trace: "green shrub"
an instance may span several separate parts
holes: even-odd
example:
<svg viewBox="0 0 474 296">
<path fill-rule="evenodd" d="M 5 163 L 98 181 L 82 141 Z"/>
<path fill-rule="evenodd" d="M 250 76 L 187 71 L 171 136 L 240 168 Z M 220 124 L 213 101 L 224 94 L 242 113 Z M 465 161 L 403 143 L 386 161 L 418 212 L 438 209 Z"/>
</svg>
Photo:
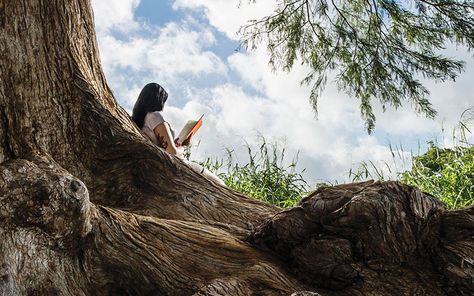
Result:
<svg viewBox="0 0 474 296">
<path fill-rule="evenodd" d="M 431 143 L 430 147 L 427 152 L 422 155 L 414 157 L 412 169 L 401 174 L 401 180 L 403 183 L 417 187 L 424 191 L 429 193 L 443 201 L 448 208 L 460 208 L 474 204 L 474 147 L 465 147 L 459 146 L 452 149 L 442 149 Z"/>
</svg>

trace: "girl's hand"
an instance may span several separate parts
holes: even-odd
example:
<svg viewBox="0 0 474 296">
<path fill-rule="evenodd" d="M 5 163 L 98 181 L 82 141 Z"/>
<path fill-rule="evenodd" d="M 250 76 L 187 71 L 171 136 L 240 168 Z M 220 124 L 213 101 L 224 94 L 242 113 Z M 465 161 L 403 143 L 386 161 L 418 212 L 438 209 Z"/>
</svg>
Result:
<svg viewBox="0 0 474 296">
<path fill-rule="evenodd" d="M 190 138 L 186 139 L 188 140 L 183 141 L 183 143 L 181 144 L 178 143 L 178 139 L 177 138 L 174 142 L 176 147 L 187 146 L 191 145 L 190 144 Z"/>
<path fill-rule="evenodd" d="M 176 147 L 179 147 L 184 145 L 178 143 L 178 139 L 179 140 L 177 137 L 174 141 Z"/>
<path fill-rule="evenodd" d="M 183 142 L 181 145 L 184 146 L 190 146 L 190 138 L 189 138 L 184 141 Z"/>
</svg>

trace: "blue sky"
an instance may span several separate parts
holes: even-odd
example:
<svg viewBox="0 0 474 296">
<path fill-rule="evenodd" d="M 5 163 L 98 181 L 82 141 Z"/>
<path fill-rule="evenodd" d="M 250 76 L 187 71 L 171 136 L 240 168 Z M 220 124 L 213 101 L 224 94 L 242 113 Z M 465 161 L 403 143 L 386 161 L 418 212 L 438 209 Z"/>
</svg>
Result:
<svg viewBox="0 0 474 296">
<path fill-rule="evenodd" d="M 409 167 L 409 161 L 393 163 L 389 145 L 403 155 L 425 149 L 427 140 L 436 138 L 442 145 L 451 146 L 451 131 L 462 111 L 474 105 L 474 86 L 471 82 L 474 75 L 474 65 L 471 54 L 452 48 L 447 49 L 448 54 L 469 60 L 466 69 L 455 83 L 436 84 L 430 81 L 426 84 L 432 92 L 431 100 L 440 115 L 434 120 L 429 120 L 415 114 L 410 106 L 382 113 L 379 106 L 375 106 L 377 118 L 375 133 L 370 136 L 366 134 L 356 101 L 341 93 L 330 83 L 320 99 L 318 120 L 314 115 L 308 102 L 309 88 L 298 84 L 310 69 L 297 64 L 290 73 L 274 72 L 270 69 L 264 48 L 252 52 L 236 51 L 239 44 L 236 30 L 249 19 L 262 17 L 272 10 L 275 0 L 262 0 L 248 6 L 244 0 L 239 9 L 239 0 L 93 0 L 97 34 L 102 62 L 107 80 L 117 100 L 129 113 L 141 88 L 148 82 L 154 81 L 163 85 L 170 95 L 164 112 L 174 129 L 179 130 L 187 120 L 206 113 L 205 124 L 193 141 L 199 145 L 193 152 L 193 158 L 224 157 L 226 148 L 234 149 L 240 162 L 246 162 L 244 143 L 256 144 L 259 133 L 270 141 L 276 141 L 286 146 L 288 161 L 298 152 L 300 169 L 306 168 L 304 175 L 309 182 L 347 180 L 349 168 L 356 168 L 361 161 L 371 161 L 378 164 L 386 162 L 400 169 Z"/>
</svg>

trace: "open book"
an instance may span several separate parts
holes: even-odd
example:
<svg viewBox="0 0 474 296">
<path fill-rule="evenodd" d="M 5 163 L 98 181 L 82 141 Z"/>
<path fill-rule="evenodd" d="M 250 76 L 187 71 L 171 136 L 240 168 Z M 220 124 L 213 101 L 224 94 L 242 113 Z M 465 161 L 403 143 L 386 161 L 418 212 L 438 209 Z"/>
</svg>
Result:
<svg viewBox="0 0 474 296">
<path fill-rule="evenodd" d="M 179 134 L 175 141 L 177 143 L 180 145 L 186 140 L 192 137 L 202 125 L 203 121 L 202 118 L 203 120 L 204 113 L 197 121 L 195 120 L 189 120 L 185 125 Z"/>
</svg>

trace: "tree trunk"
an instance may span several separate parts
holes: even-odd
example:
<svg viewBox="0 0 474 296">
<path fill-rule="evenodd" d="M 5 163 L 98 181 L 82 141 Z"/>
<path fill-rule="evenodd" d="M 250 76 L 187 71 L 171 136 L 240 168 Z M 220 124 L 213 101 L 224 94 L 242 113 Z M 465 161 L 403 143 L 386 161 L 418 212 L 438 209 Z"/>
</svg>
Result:
<svg viewBox="0 0 474 296">
<path fill-rule="evenodd" d="M 189 168 L 179 159 L 166 153 L 146 140 L 115 100 L 106 83 L 99 61 L 90 3 L 86 0 L 0 0 L 0 80 L 0 295 L 291 295 L 465 295 L 471 295 L 474 287 L 474 208 L 447 212 L 438 201 L 416 189 L 393 182 L 369 182 L 318 189 L 295 208 L 284 211 L 217 185 Z"/>
</svg>

